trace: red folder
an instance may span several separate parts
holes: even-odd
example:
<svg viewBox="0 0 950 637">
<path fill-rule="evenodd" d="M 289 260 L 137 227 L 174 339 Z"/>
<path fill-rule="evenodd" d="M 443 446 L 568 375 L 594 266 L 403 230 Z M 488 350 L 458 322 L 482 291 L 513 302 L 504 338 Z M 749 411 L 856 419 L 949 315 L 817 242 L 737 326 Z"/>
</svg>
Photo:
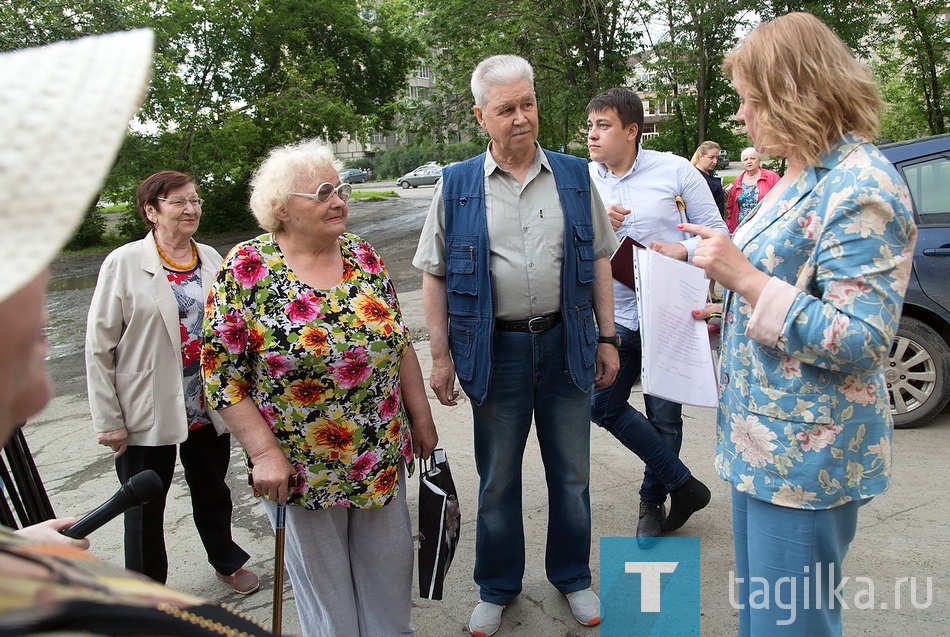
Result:
<svg viewBox="0 0 950 637">
<path fill-rule="evenodd" d="M 628 236 L 624 236 L 620 241 L 620 244 L 610 258 L 613 278 L 632 290 L 635 290 L 635 285 L 633 248 L 646 249 L 643 245 Z"/>
</svg>

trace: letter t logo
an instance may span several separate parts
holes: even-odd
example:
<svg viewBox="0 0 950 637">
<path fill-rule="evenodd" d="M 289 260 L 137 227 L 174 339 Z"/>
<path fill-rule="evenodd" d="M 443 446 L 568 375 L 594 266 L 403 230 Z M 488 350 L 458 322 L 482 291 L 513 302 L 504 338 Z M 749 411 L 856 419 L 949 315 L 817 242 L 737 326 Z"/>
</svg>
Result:
<svg viewBox="0 0 950 637">
<path fill-rule="evenodd" d="M 657 613 L 661 611 L 661 573 L 673 573 L 680 562 L 624 562 L 625 573 L 639 573 L 641 577 L 641 612 Z"/>
</svg>

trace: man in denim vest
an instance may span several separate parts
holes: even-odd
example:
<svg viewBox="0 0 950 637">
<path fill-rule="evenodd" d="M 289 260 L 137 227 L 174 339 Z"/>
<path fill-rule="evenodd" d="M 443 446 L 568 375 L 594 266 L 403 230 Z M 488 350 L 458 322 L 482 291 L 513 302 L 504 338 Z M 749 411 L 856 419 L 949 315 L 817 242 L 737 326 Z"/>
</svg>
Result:
<svg viewBox="0 0 950 637">
<path fill-rule="evenodd" d="M 592 388 L 611 385 L 618 367 L 609 258 L 617 244 L 605 209 L 591 182 L 584 160 L 542 150 L 537 143 L 538 118 L 532 68 L 523 58 L 503 54 L 481 61 L 471 77 L 475 117 L 491 138 L 487 153 L 444 169 L 413 262 L 423 273 L 423 297 L 432 354 L 431 386 L 443 405 L 456 405 L 455 376 L 473 405 L 475 461 L 480 478 L 474 577 L 481 597 L 471 617 L 470 632 L 477 637 L 497 632 L 505 605 L 521 592 L 525 561 L 525 544 L 522 515 L 522 457 L 533 417 L 544 464 L 550 506 L 545 565 L 548 579 L 567 599 L 576 621 L 591 627 L 600 622 L 600 600 L 590 588 L 589 409 Z"/>
</svg>

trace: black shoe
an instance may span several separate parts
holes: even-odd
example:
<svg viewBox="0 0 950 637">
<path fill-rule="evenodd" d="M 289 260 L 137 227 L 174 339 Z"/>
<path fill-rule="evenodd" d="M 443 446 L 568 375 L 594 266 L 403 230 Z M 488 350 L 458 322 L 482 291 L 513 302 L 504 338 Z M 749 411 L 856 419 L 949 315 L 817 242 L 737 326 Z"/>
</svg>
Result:
<svg viewBox="0 0 950 637">
<path fill-rule="evenodd" d="M 662 529 L 667 532 L 676 530 L 684 525 L 691 515 L 707 506 L 711 498 L 710 490 L 699 480 L 691 476 L 685 484 L 670 493 L 671 502 L 670 515 L 662 522 Z"/>
<path fill-rule="evenodd" d="M 655 538 L 663 536 L 663 531 L 662 524 L 666 513 L 664 505 L 641 501 L 639 511 L 639 519 L 637 529 L 637 538 Z"/>
</svg>

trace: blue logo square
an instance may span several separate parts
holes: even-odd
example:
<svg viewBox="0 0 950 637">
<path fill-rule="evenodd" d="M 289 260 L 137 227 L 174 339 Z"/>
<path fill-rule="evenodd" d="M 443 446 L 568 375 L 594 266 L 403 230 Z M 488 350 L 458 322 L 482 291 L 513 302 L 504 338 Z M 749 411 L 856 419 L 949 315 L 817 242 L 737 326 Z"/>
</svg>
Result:
<svg viewBox="0 0 950 637">
<path fill-rule="evenodd" d="M 650 545 L 641 547 L 636 537 L 601 537 L 600 542 L 600 593 L 603 612 L 601 627 L 601 637 L 698 637 L 700 633 L 700 543 L 698 537 L 677 537 L 649 538 Z"/>
</svg>

